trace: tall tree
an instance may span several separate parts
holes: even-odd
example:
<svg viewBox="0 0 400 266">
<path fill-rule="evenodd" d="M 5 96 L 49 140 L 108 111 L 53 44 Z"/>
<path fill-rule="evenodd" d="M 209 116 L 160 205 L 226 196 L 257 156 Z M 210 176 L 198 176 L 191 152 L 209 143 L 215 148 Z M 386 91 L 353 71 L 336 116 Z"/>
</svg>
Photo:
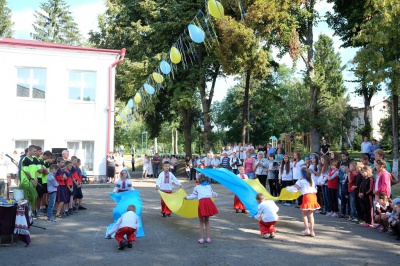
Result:
<svg viewBox="0 0 400 266">
<path fill-rule="evenodd" d="M 144 115 L 149 127 L 155 126 L 153 121 L 164 122 L 170 122 L 180 113 L 168 114 L 172 110 L 180 110 L 181 117 L 185 119 L 183 130 L 192 130 L 193 115 L 196 111 L 197 105 L 188 105 L 200 96 L 203 115 L 203 139 L 205 152 L 213 148 L 209 137 L 212 131 L 209 110 L 213 95 L 216 78 L 220 75 L 220 67 L 212 55 L 212 51 L 206 51 L 203 45 L 194 44 L 187 36 L 182 34 L 187 28 L 204 3 L 195 1 L 176 1 L 170 0 L 166 1 L 156 0 L 150 1 L 128 0 L 108 0 L 106 4 L 108 8 L 106 12 L 99 17 L 99 32 L 91 32 L 90 41 L 97 47 L 117 49 L 125 46 L 128 52 L 117 74 L 117 84 L 116 97 L 126 100 L 137 92 L 148 79 L 149 75 L 158 67 L 161 60 L 167 56 L 173 44 L 184 43 L 181 50 L 185 67 L 182 67 L 182 63 L 173 68 L 173 74 L 166 76 L 166 81 L 151 98 L 147 97 L 145 102 L 140 103 L 139 111 Z M 185 140 L 185 152 L 190 155 L 191 132 L 184 132 Z M 153 128 L 154 138 L 161 132 L 157 126 Z M 207 89 L 206 82 L 212 82 L 212 89 Z M 180 95 L 192 101 L 180 101 Z M 205 22 L 200 17 L 195 21 L 200 24 Z M 162 109 L 154 107 L 162 105 Z M 206 25 L 201 25 L 206 29 Z"/>
<path fill-rule="evenodd" d="M 333 8 L 334 12 L 327 12 L 327 23 L 334 29 L 335 33 L 343 42 L 342 47 L 363 47 L 364 43 L 360 39 L 356 40 L 354 37 L 359 33 L 363 24 L 368 18 L 365 17 L 365 12 L 371 3 L 369 0 L 350 1 L 336 0 L 328 0 L 327 3 L 334 3 Z M 372 97 L 380 90 L 376 77 L 373 73 L 375 72 L 373 63 L 371 66 L 368 58 L 363 58 L 359 54 L 352 62 L 356 65 L 352 70 L 357 79 L 351 82 L 359 83 L 355 91 L 356 94 L 363 97 L 364 101 L 364 117 L 365 125 L 363 129 L 363 135 L 370 137 L 372 130 L 371 124 L 368 113 L 370 106 Z"/>
<path fill-rule="evenodd" d="M 40 4 L 40 10 L 35 11 L 35 21 L 33 25 L 35 31 L 30 35 L 36 40 L 55 43 L 73 45 L 81 45 L 81 34 L 79 33 L 78 26 L 69 10 L 69 6 L 65 0 L 49 0 L 46 2 Z"/>
<path fill-rule="evenodd" d="M 14 24 L 11 19 L 11 10 L 8 6 L 7 8 L 7 1 L 5 0 L 0 0 L 0 37 L 11 38 L 12 38 L 13 34 L 13 32 L 12 28 Z"/>
<path fill-rule="evenodd" d="M 272 69 L 271 65 L 275 65 L 270 59 L 270 51 L 273 47 L 277 48 L 281 51 L 290 51 L 290 55 L 294 57 L 297 56 L 297 46 L 291 44 L 296 43 L 297 35 L 295 31 L 295 22 L 289 12 L 292 5 L 296 5 L 298 1 L 293 1 L 283 0 L 278 2 L 273 0 L 267 0 L 265 1 L 245 1 L 246 11 L 246 20 L 239 20 L 237 12 L 227 16 L 218 23 L 221 34 L 221 43 L 217 49 L 218 58 L 222 65 L 224 71 L 230 74 L 241 74 L 244 78 L 244 102 L 242 112 L 241 141 L 245 142 L 246 129 L 248 125 L 249 100 L 250 82 L 254 79 L 264 79 Z M 239 6 L 237 10 L 241 10 Z"/>
<path fill-rule="evenodd" d="M 399 112 L 399 105 L 398 101 L 400 90 L 400 26 L 400 6 L 398 0 L 371 1 L 369 7 L 364 15 L 367 20 L 362 26 L 358 35 L 356 36 L 355 41 L 360 41 L 366 44 L 364 48 L 357 53 L 363 58 L 369 58 L 377 67 L 377 71 L 376 75 L 381 77 L 385 82 L 390 90 L 392 101 L 393 157 L 393 169 L 397 174 L 398 170 L 399 132 L 399 126 L 398 122 Z"/>
</svg>

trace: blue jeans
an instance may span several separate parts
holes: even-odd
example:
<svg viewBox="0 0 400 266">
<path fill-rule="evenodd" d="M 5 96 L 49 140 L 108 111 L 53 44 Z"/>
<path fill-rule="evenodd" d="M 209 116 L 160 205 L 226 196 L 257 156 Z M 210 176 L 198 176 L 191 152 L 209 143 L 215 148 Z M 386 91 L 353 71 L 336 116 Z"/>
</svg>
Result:
<svg viewBox="0 0 400 266">
<path fill-rule="evenodd" d="M 48 201 L 47 216 L 49 220 L 52 218 L 53 214 L 53 210 L 56 198 L 57 192 L 57 191 L 53 193 L 49 193 L 48 196 Z"/>
<path fill-rule="evenodd" d="M 245 173 L 249 179 L 254 179 L 255 177 L 255 176 L 254 172 L 248 173 L 249 172 L 245 172 Z"/>
<path fill-rule="evenodd" d="M 354 192 L 350 192 L 349 195 L 350 212 L 350 217 L 355 218 L 357 218 L 356 203 L 356 193 Z"/>
<path fill-rule="evenodd" d="M 155 165 L 153 167 L 153 173 L 155 178 L 158 178 L 159 172 L 159 164 Z"/>
<path fill-rule="evenodd" d="M 325 208 L 325 212 L 330 212 L 332 211 L 330 202 L 328 192 L 328 186 L 326 185 L 322 185 L 322 191 L 324 203 Z"/>
</svg>

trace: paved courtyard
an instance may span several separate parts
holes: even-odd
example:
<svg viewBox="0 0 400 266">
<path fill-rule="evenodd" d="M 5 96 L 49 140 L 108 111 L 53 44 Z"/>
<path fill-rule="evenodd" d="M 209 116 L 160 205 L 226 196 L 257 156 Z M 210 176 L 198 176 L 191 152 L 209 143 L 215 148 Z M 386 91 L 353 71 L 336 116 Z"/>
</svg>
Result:
<svg viewBox="0 0 400 266">
<path fill-rule="evenodd" d="M 185 219 L 175 215 L 168 218 L 162 218 L 160 212 L 159 195 L 155 188 L 155 178 L 142 180 L 136 177 L 132 180 L 136 190 L 140 190 L 143 203 L 142 221 L 144 226 L 145 236 L 134 242 L 133 248 L 117 251 L 117 241 L 104 239 L 106 227 L 112 222 L 112 212 L 115 204 L 108 195 L 114 187 L 107 184 L 91 184 L 84 187 L 85 206 L 89 209 L 53 223 L 49 223 L 41 219 L 35 220 L 35 225 L 48 228 L 47 230 L 31 227 L 32 244 L 26 248 L 22 242 L 0 247 L 0 265 L 38 265 L 42 264 L 73 265 L 109 265 L 113 264 L 142 265 L 311 265 L 398 265 L 400 260 L 400 241 L 396 241 L 395 237 L 370 228 L 364 228 L 357 224 L 348 222 L 343 219 L 327 217 L 316 213 L 316 238 L 301 236 L 303 228 L 300 210 L 278 204 L 280 219 L 276 226 L 277 232 L 275 239 L 260 239 L 257 221 L 250 219 L 248 214 L 233 213 L 233 194 L 222 185 L 214 184 L 213 189 L 220 195 L 215 202 L 220 212 L 216 217 L 210 217 L 212 244 L 198 244 L 198 219 Z M 184 188 L 188 194 L 193 190 L 194 183 L 181 178 Z"/>
</svg>

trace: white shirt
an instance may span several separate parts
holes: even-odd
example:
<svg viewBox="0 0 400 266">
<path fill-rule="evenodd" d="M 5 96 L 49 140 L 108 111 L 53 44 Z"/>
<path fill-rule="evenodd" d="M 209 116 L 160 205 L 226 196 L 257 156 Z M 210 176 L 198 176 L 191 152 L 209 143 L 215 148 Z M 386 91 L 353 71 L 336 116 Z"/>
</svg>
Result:
<svg viewBox="0 0 400 266">
<path fill-rule="evenodd" d="M 217 197 L 217 193 L 215 193 L 212 189 L 210 185 L 197 185 L 194 189 L 192 194 L 188 196 L 187 197 L 188 200 L 199 199 L 199 200 L 205 198 L 215 198 Z"/>
<path fill-rule="evenodd" d="M 296 192 L 300 190 L 302 194 L 303 195 L 313 193 L 317 193 L 317 190 L 315 186 L 315 184 L 312 180 L 312 185 L 310 186 L 309 182 L 305 179 L 299 179 L 294 186 L 292 186 L 286 187 L 287 191 L 292 192 Z"/>
<path fill-rule="evenodd" d="M 243 174 L 243 178 L 240 173 L 236 175 L 238 176 L 238 177 L 242 179 L 248 179 L 248 176 L 245 174 Z"/>
<path fill-rule="evenodd" d="M 181 186 L 181 184 L 177 178 L 170 172 L 169 173 L 169 182 L 167 183 L 165 183 L 165 173 L 164 171 L 160 173 L 156 182 L 156 187 L 158 187 L 163 191 L 172 191 L 172 182 L 176 184 L 177 186 Z"/>
<path fill-rule="evenodd" d="M 211 165 L 215 168 L 219 167 L 220 163 L 221 163 L 219 159 L 217 158 L 213 158 L 211 161 Z"/>
<path fill-rule="evenodd" d="M 236 158 L 238 157 L 233 158 L 234 157 L 230 158 L 230 165 L 232 168 L 233 169 L 238 169 L 238 165 L 241 165 L 241 163 L 240 159 Z M 234 164 L 235 163 L 237 164 Z"/>
<path fill-rule="evenodd" d="M 139 218 L 136 213 L 132 211 L 127 211 L 129 212 L 124 213 L 117 221 L 112 228 L 112 229 L 107 233 L 111 235 L 116 232 L 120 229 L 124 227 L 129 227 L 137 230 L 139 227 Z"/>
<path fill-rule="evenodd" d="M 279 169 L 279 179 L 281 179 L 283 181 L 292 181 L 293 179 L 292 167 L 292 163 L 290 163 L 290 166 L 289 173 L 287 173 L 285 165 L 283 168 L 283 170 L 282 172 L 280 167 Z"/>
<path fill-rule="evenodd" d="M 298 180 L 302 178 L 301 171 L 302 168 L 306 166 L 304 161 L 302 160 L 301 160 L 297 162 L 293 162 L 293 180 Z"/>
<path fill-rule="evenodd" d="M 123 191 L 134 190 L 134 188 L 133 188 L 131 183 L 129 179 L 126 179 L 125 181 L 125 185 L 121 179 L 119 179 L 116 183 L 113 192 L 116 193 L 119 191 Z"/>
<path fill-rule="evenodd" d="M 264 200 L 263 202 L 259 203 L 258 207 L 258 211 L 256 215 L 254 217 L 257 219 L 261 217 L 262 221 L 265 222 L 269 222 L 276 221 L 278 220 L 278 216 L 277 213 L 279 209 L 279 208 L 275 203 L 274 201 L 270 200 Z"/>
<path fill-rule="evenodd" d="M 318 169 L 319 168 L 317 164 L 317 168 L 316 166 L 317 169 L 314 169 L 315 165 L 313 164 L 311 164 L 309 168 L 311 173 L 311 177 L 316 185 L 317 183 L 318 185 L 318 178 L 319 176 L 314 174 L 314 171 L 319 172 Z"/>
<path fill-rule="evenodd" d="M 369 154 L 371 150 L 372 144 L 372 143 L 368 141 L 366 142 L 363 141 L 361 144 L 361 152 L 363 153 L 367 153 Z"/>
</svg>

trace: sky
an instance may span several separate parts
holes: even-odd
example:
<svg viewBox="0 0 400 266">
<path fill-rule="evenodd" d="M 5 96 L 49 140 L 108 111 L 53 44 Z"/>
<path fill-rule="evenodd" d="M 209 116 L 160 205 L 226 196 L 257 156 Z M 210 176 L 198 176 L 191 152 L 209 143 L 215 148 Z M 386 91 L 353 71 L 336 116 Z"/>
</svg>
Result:
<svg viewBox="0 0 400 266">
<path fill-rule="evenodd" d="M 40 3 L 47 0 L 7 0 L 8 6 L 12 11 L 12 19 L 14 23 L 14 38 L 19 39 L 32 39 L 29 33 L 33 32 L 34 11 L 39 9 Z M 105 0 L 69 0 L 65 1 L 70 5 L 70 10 L 73 15 L 82 35 L 87 39 L 89 30 L 97 30 L 97 19 L 98 15 L 104 13 L 106 9 L 105 4 Z M 346 64 L 347 68 L 350 62 L 356 53 L 356 49 L 350 48 L 345 49 L 340 47 L 341 43 L 338 36 L 333 36 L 334 32 L 328 26 L 325 22 L 320 22 L 314 30 L 314 40 L 317 41 L 319 34 L 323 33 L 333 38 L 335 50 L 339 52 L 342 60 L 342 64 Z M 221 101 L 226 95 L 228 89 L 236 84 L 232 75 L 225 78 L 217 79 L 213 101 Z M 329 4 L 324 1 L 319 1 L 316 5 L 316 9 L 322 17 L 328 11 L 332 11 L 332 4 Z M 351 94 L 352 101 L 349 103 L 353 106 L 363 106 L 362 98 Z M 293 63 L 289 56 L 288 54 L 281 59 L 276 58 L 279 63 L 292 67 Z M 298 75 L 305 67 L 304 63 L 299 59 L 296 68 Z M 344 71 L 343 76 L 345 80 L 351 80 L 353 77 L 350 71 Z M 353 92 L 355 84 L 347 82 L 345 83 L 349 93 Z M 372 101 L 378 101 L 384 97 L 386 93 L 382 92 Z"/>
</svg>

